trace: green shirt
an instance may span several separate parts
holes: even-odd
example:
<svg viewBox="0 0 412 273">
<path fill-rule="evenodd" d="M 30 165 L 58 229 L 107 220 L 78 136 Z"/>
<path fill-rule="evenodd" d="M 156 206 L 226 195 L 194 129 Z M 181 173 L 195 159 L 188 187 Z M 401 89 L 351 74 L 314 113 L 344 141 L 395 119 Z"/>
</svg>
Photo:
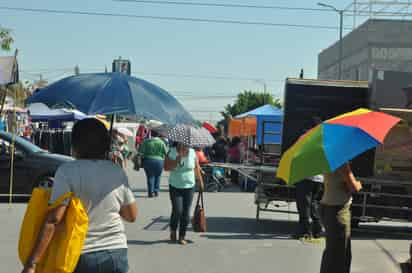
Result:
<svg viewBox="0 0 412 273">
<path fill-rule="evenodd" d="M 159 138 L 155 137 L 150 139 L 146 139 L 143 143 L 139 148 L 139 152 L 143 154 L 143 158 L 149 159 L 164 160 L 167 150 L 166 144 Z"/>
<path fill-rule="evenodd" d="M 181 189 L 187 189 L 195 187 L 195 176 L 196 158 L 196 154 L 194 149 L 189 149 L 189 153 L 186 157 L 182 158 L 180 162 L 176 168 L 170 172 L 169 179 L 169 184 L 174 187 Z M 171 160 L 175 160 L 177 156 L 176 148 L 172 147 L 170 150 L 168 156 Z"/>
</svg>

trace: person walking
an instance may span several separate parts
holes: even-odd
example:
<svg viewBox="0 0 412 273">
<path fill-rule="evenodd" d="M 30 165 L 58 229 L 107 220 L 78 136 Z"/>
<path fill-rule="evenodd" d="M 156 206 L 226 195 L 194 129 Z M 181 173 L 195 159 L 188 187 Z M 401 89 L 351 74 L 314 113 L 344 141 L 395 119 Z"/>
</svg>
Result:
<svg viewBox="0 0 412 273">
<path fill-rule="evenodd" d="M 199 190 L 203 192 L 204 188 L 203 180 L 200 167 L 194 149 L 190 148 L 179 143 L 177 143 L 171 148 L 166 157 L 164 167 L 166 171 L 170 171 L 169 182 L 169 188 L 172 211 L 170 221 L 170 239 L 173 243 L 177 241 L 177 229 L 179 226 L 179 233 L 178 242 L 182 245 L 187 245 L 186 236 L 187 227 L 190 220 L 190 210 L 193 198 L 196 181 L 198 182 Z"/>
<path fill-rule="evenodd" d="M 88 216 L 88 230 L 80 258 L 74 273 L 124 273 L 128 272 L 127 243 L 124 225 L 122 219 L 128 222 L 135 222 L 137 215 L 137 207 L 135 199 L 128 182 L 128 178 L 121 167 L 106 159 L 107 154 L 110 148 L 110 139 L 109 132 L 99 120 L 87 118 L 80 121 L 75 124 L 72 131 L 72 148 L 74 156 L 77 160 L 61 165 L 57 171 L 49 203 L 55 202 L 59 197 L 68 192 L 73 192 L 75 196 L 80 198 Z M 63 221 L 68 202 L 67 201 L 49 212 L 27 263 L 21 273 L 35 273 L 37 264 L 45 252 L 59 224 Z"/>
<path fill-rule="evenodd" d="M 234 137 L 231 142 L 228 152 L 229 162 L 231 163 L 240 164 L 241 162 L 241 139 L 238 137 Z M 239 174 L 236 170 L 231 170 L 230 172 L 231 182 L 235 184 L 239 184 Z"/>
<path fill-rule="evenodd" d="M 220 136 L 217 139 L 216 143 L 213 144 L 210 150 L 210 155 L 213 162 L 224 163 L 226 162 L 227 156 L 227 142 L 225 138 L 226 137 Z"/>
<path fill-rule="evenodd" d="M 152 137 L 146 140 L 140 145 L 139 150 L 143 158 L 142 163 L 147 179 L 147 185 L 148 197 L 150 198 L 159 196 L 160 186 L 160 180 L 163 168 L 164 162 L 165 157 L 167 152 L 167 147 L 164 141 L 160 137 L 156 131 L 152 131 Z"/>
<path fill-rule="evenodd" d="M 323 175 L 317 175 L 303 180 L 295 184 L 296 192 L 296 201 L 299 217 L 299 224 L 297 234 L 297 238 L 311 238 L 309 237 L 319 238 L 322 232 L 322 228 L 319 211 L 319 203 L 321 196 L 323 181 L 324 180 Z"/>
<path fill-rule="evenodd" d="M 322 259 L 320 273 L 350 273 L 351 261 L 352 256 L 351 251 L 351 213 L 350 209 L 352 201 L 352 193 L 358 192 L 362 189 L 362 185 L 360 181 L 356 180 L 348 163 L 339 168 L 335 172 L 324 174 L 324 193 L 321 202 L 321 217 L 326 233 L 326 245 Z"/>
<path fill-rule="evenodd" d="M 322 228 L 319 211 L 319 202 L 321 198 L 322 188 L 324 179 L 323 175 L 317 175 L 305 179 L 295 184 L 296 194 L 296 201 L 299 217 L 299 224 L 296 236 L 298 239 L 303 238 L 319 238 L 322 232 Z M 323 121 L 319 116 L 312 116 L 309 124 L 303 132 L 302 130 L 302 135 L 306 133 Z"/>
</svg>

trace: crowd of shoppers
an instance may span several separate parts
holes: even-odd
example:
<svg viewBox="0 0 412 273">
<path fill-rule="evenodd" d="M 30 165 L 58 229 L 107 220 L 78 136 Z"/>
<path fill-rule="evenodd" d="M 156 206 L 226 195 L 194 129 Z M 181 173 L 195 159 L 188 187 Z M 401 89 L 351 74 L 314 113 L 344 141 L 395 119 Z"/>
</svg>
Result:
<svg viewBox="0 0 412 273">
<path fill-rule="evenodd" d="M 57 172 L 50 200 L 51 204 L 60 196 L 68 192 L 73 192 L 75 196 L 80 198 L 88 214 L 89 226 L 84 246 L 75 273 L 92 272 L 117 272 L 122 273 L 128 271 L 127 251 L 127 241 L 122 220 L 134 222 L 137 216 L 137 205 L 122 165 L 115 164 L 106 158 L 111 151 L 111 143 L 126 162 L 127 156 L 122 151 L 121 146 L 127 144 L 117 133 L 112 140 L 108 131 L 102 123 L 95 119 L 85 119 L 76 123 L 72 131 L 72 148 L 75 161 L 62 165 Z M 298 237 L 320 237 L 324 226 L 326 239 L 326 246 L 323 254 L 320 273 L 349 273 L 351 264 L 351 215 L 350 208 L 353 194 L 361 190 L 363 185 L 355 179 L 348 162 L 334 172 L 307 178 L 296 184 L 296 198 L 299 215 Z M 169 147 L 156 131 L 152 131 L 150 137 L 145 139 L 138 145 L 147 179 L 148 198 L 159 196 L 160 186 L 160 179 L 163 169 L 170 172 L 168 183 L 171 206 L 170 229 L 170 240 L 183 245 L 187 244 L 186 236 L 195 187 L 203 192 L 204 186 L 199 160 L 203 156 L 197 156 L 195 150 L 180 143 L 174 143 Z M 56 228 L 63 220 L 68 203 L 68 199 L 63 204 L 49 211 L 32 252 L 22 272 L 27 273 L 36 273 L 36 265 L 46 250 L 55 233 Z M 217 162 L 241 163 L 242 155 L 242 143 L 240 138 L 233 138 L 230 143 L 223 137 L 219 137 L 209 152 L 211 159 Z M 236 183 L 239 175 L 233 171 L 231 175 L 232 182 Z M 323 195 L 319 204 L 322 187 Z M 204 152 L 198 150 L 197 154 Z"/>
</svg>

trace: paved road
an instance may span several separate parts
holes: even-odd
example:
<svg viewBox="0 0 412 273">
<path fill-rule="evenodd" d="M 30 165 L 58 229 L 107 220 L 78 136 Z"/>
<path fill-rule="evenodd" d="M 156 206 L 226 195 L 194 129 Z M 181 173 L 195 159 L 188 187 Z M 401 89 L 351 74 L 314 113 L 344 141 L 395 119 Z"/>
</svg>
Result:
<svg viewBox="0 0 412 273">
<path fill-rule="evenodd" d="M 188 236 L 192 243 L 186 246 L 168 244 L 168 220 L 170 208 L 165 178 L 162 182 L 162 192 L 158 199 L 146 199 L 144 174 L 129 172 L 139 206 L 139 218 L 137 222 L 126 226 L 129 243 L 130 272 L 139 273 L 233 273 L 262 273 L 271 272 L 304 273 L 319 272 L 319 267 L 323 245 L 319 244 L 304 243 L 290 238 L 295 228 L 296 216 L 291 214 L 275 213 L 262 213 L 262 223 L 255 222 L 255 207 L 253 203 L 253 194 L 237 192 L 208 193 L 206 197 L 206 211 L 208 218 L 208 233 L 204 234 L 189 233 Z M 356 231 L 353 240 L 353 273 L 401 272 L 397 264 L 407 259 L 409 242 L 412 238 L 412 226 L 385 224 L 362 226 L 360 230 Z M 0 256 L 1 272 L 19 272 L 21 267 L 18 261 L 16 251 L 19 227 L 25 207 L 24 203 L 11 206 L 0 204 Z"/>
</svg>

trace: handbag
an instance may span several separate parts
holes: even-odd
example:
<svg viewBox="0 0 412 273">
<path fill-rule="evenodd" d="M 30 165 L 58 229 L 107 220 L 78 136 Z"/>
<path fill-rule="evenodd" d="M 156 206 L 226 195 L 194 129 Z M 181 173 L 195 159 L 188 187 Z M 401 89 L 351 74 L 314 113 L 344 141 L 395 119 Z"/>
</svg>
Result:
<svg viewBox="0 0 412 273">
<path fill-rule="evenodd" d="M 57 226 L 53 237 L 44 255 L 36 266 L 36 273 L 72 273 L 76 267 L 82 251 L 88 228 L 88 217 L 80 199 L 74 196 L 72 192 L 67 193 L 58 198 L 50 207 L 48 203 L 52 190 L 38 187 L 34 189 L 25 213 L 21 227 L 18 248 L 19 257 L 22 264 L 26 264 L 37 240 L 38 235 L 41 230 L 45 220 L 49 211 L 64 203 L 66 199 L 70 198 L 63 221 Z"/>
<path fill-rule="evenodd" d="M 139 153 L 138 153 L 133 156 L 132 161 L 134 165 L 134 170 L 139 171 L 142 166 L 142 155 Z"/>
<path fill-rule="evenodd" d="M 206 220 L 204 207 L 203 192 L 199 192 L 198 195 L 197 203 L 194 211 L 194 215 L 192 219 L 192 223 L 193 229 L 196 232 L 206 232 L 207 229 Z"/>
</svg>

